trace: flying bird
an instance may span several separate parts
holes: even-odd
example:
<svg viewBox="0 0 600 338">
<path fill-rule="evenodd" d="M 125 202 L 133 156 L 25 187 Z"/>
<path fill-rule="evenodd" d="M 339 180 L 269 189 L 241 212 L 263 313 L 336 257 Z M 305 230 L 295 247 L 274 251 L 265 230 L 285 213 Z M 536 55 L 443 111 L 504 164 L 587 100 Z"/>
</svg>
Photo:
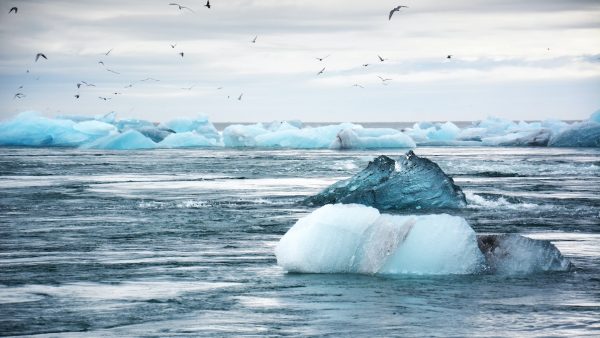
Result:
<svg viewBox="0 0 600 338">
<path fill-rule="evenodd" d="M 321 69 L 317 74 L 318 75 L 323 74 L 325 70 L 325 67 Z"/>
<path fill-rule="evenodd" d="M 88 83 L 85 81 L 81 81 L 81 83 L 82 83 L 89 87 L 90 86 L 95 87 L 95 85 L 90 83 Z"/>
<path fill-rule="evenodd" d="M 18 8 L 16 7 L 12 7 L 9 11 L 8 13 L 11 14 L 9 13 L 14 12 L 16 15 L 18 11 Z"/>
<path fill-rule="evenodd" d="M 37 62 L 40 57 L 41 57 L 47 60 L 47 56 L 46 58 L 45 54 L 41 53 L 37 53 L 35 58 L 35 62 Z"/>
<path fill-rule="evenodd" d="M 389 13 L 389 19 L 390 21 L 394 13 L 398 11 L 402 8 L 408 8 L 408 6 L 405 6 L 401 5 L 399 6 L 398 6 L 392 9 Z"/>
<path fill-rule="evenodd" d="M 120 75 L 120 73 L 110 69 L 106 68 L 107 71 L 112 73 Z"/>
<path fill-rule="evenodd" d="M 219 87 L 215 89 L 220 90 L 224 88 L 222 87 Z"/>
<path fill-rule="evenodd" d="M 110 100 L 112 99 L 110 98 L 104 97 L 100 97 L 100 95 L 98 98 L 105 101 Z"/>
<path fill-rule="evenodd" d="M 358 84 L 354 84 L 353 87 L 357 87 L 364 88 L 363 86 Z"/>
<path fill-rule="evenodd" d="M 188 91 L 192 89 L 195 85 L 193 85 L 189 87 L 180 88 L 184 90 L 188 90 Z"/>
<path fill-rule="evenodd" d="M 327 56 L 319 58 L 318 56 L 316 59 L 321 62 L 325 59 L 329 57 L 331 55 L 327 55 Z"/>
<path fill-rule="evenodd" d="M 256 35 L 252 41 L 250 42 L 255 43 L 256 43 L 257 37 Z"/>
<path fill-rule="evenodd" d="M 21 85 L 16 89 L 18 90 L 23 88 L 23 85 Z"/>
<path fill-rule="evenodd" d="M 362 64 L 363 67 L 365 67 L 369 66 L 368 62 L 367 64 Z"/>
<path fill-rule="evenodd" d="M 177 53 L 183 58 L 184 56 L 184 52 L 179 52 L 181 53 Z"/>
<path fill-rule="evenodd" d="M 387 59 L 385 59 L 379 55 L 377 55 L 381 63 L 382 62 L 386 60 Z"/>
<path fill-rule="evenodd" d="M 112 47 L 111 49 L 106 52 L 105 55 L 106 56 L 108 56 L 111 52 L 113 49 Z"/>
<path fill-rule="evenodd" d="M 207 2 L 204 6 L 208 8 L 209 10 L 211 7 L 210 2 L 211 1 L 207 0 Z"/>
<path fill-rule="evenodd" d="M 243 94 L 244 93 L 241 93 L 238 98 L 239 101 L 241 101 Z"/>
<path fill-rule="evenodd" d="M 179 10 L 186 9 L 192 12 L 193 13 L 195 13 L 191 8 L 184 6 L 181 5 L 176 3 L 169 3 L 169 5 L 174 6 L 178 6 Z"/>
<path fill-rule="evenodd" d="M 171 48 L 175 48 L 177 44 L 177 43 L 173 44 L 170 44 Z"/>
<path fill-rule="evenodd" d="M 115 95 L 120 95 L 123 93 L 117 92 L 112 93 Z"/>
<path fill-rule="evenodd" d="M 99 61 L 98 64 L 100 64 L 104 66 L 105 66 L 104 62 L 103 61 Z"/>
<path fill-rule="evenodd" d="M 452 55 L 446 55 L 448 56 L 445 58 L 450 59 L 452 58 Z"/>
<path fill-rule="evenodd" d="M 20 99 L 26 96 L 25 94 L 18 92 L 20 93 L 17 93 L 15 94 L 13 99 L 17 98 Z"/>
<path fill-rule="evenodd" d="M 81 95 L 77 94 L 73 96 L 77 99 L 81 98 L 80 97 L 80 96 Z"/>
<path fill-rule="evenodd" d="M 159 82 L 160 80 L 153 78 L 150 77 L 143 79 L 138 82 L 141 82 L 152 81 Z"/>
<path fill-rule="evenodd" d="M 384 82 L 392 80 L 391 78 L 384 78 L 380 76 L 376 76 L 383 82 Z"/>
</svg>

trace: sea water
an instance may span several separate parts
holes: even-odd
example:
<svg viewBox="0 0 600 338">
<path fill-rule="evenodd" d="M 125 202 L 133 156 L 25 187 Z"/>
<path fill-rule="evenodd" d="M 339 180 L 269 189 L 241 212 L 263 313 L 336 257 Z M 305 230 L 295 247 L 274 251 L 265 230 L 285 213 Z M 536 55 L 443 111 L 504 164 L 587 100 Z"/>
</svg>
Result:
<svg viewBox="0 0 600 338">
<path fill-rule="evenodd" d="M 274 249 L 282 235 L 299 219 L 315 209 L 299 202 L 338 180 L 354 175 L 377 155 L 401 156 L 405 150 L 342 151 L 324 150 L 195 149 L 132 151 L 112 151 L 53 148 L 0 148 L 0 335 L 83 336 L 275 336 L 279 335 L 326 336 L 499 336 L 600 335 L 600 149 L 541 148 L 419 147 L 414 152 L 435 162 L 466 192 L 468 208 L 440 211 L 465 218 L 477 233 L 516 233 L 553 242 L 574 265 L 573 271 L 523 275 L 406 275 L 384 276 L 337 274 L 291 274 L 276 265 Z M 405 210 L 396 214 L 432 213 L 418 210 Z"/>
</svg>

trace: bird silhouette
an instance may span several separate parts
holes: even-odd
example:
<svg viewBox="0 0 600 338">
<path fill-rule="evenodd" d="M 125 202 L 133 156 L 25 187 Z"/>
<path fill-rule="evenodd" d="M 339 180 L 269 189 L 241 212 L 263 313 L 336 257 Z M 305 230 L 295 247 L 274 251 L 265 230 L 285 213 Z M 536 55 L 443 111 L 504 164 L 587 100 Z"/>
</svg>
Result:
<svg viewBox="0 0 600 338">
<path fill-rule="evenodd" d="M 37 53 L 35 58 L 35 62 L 37 62 L 40 57 L 41 57 L 47 60 L 47 56 L 46 58 L 45 54 L 41 53 Z"/>
<path fill-rule="evenodd" d="M 81 98 L 80 97 L 80 96 L 81 95 L 77 94 L 73 96 L 77 99 Z"/>
<path fill-rule="evenodd" d="M 241 101 L 243 94 L 244 93 L 241 93 L 238 98 L 239 101 Z"/>
<path fill-rule="evenodd" d="M 390 21 L 394 13 L 398 11 L 402 8 L 408 8 L 408 6 L 405 6 L 401 5 L 399 6 L 398 6 L 392 9 L 389 13 L 389 19 Z"/>
<path fill-rule="evenodd" d="M 446 55 L 448 56 L 445 58 L 450 59 L 452 58 L 452 55 Z"/>
<path fill-rule="evenodd" d="M 181 88 L 181 89 L 190 91 L 194 86 L 195 88 L 195 85 L 193 85 L 189 87 L 185 87 Z"/>
<path fill-rule="evenodd" d="M 195 13 L 191 8 L 184 6 L 181 5 L 176 3 L 169 3 L 169 5 L 174 6 L 178 6 L 179 10 L 187 9 L 188 10 L 193 13 Z"/>
<path fill-rule="evenodd" d="M 108 56 L 111 52 L 113 49 L 112 47 L 111 49 L 106 52 L 105 55 L 106 56 Z"/>
<path fill-rule="evenodd" d="M 16 7 L 12 7 L 9 11 L 8 13 L 11 14 L 9 13 L 14 12 L 16 15 L 18 11 L 18 8 Z"/>
<path fill-rule="evenodd" d="M 325 70 L 325 67 L 324 67 L 316 74 L 318 75 L 323 74 Z"/>
<path fill-rule="evenodd" d="M 358 84 L 354 84 L 353 87 L 357 87 L 364 88 L 363 86 Z"/>
<path fill-rule="evenodd" d="M 207 0 L 207 2 L 204 6 L 208 8 L 209 10 L 211 7 L 210 2 L 211 1 Z"/>
<path fill-rule="evenodd" d="M 181 53 L 177 53 L 183 58 L 184 56 L 184 52 L 179 52 Z"/>
<path fill-rule="evenodd" d="M 16 93 L 13 98 L 13 99 L 17 98 L 20 99 L 26 96 L 25 94 L 18 92 L 20 93 Z"/>
<path fill-rule="evenodd" d="M 120 75 L 120 73 L 110 69 L 106 68 L 107 71 L 115 74 Z"/>
<path fill-rule="evenodd" d="M 101 97 L 99 96 L 98 98 L 105 101 L 111 100 L 111 98 L 107 97 Z"/>
<path fill-rule="evenodd" d="M 250 42 L 255 43 L 256 43 L 257 37 L 256 35 L 252 41 Z"/>
<path fill-rule="evenodd" d="M 389 78 L 384 78 L 380 76 L 376 76 L 383 82 L 390 81 L 393 79 Z"/>
<path fill-rule="evenodd" d="M 369 66 L 368 62 L 367 64 L 362 64 L 363 67 L 365 67 Z"/>
<path fill-rule="evenodd" d="M 381 63 L 382 62 L 386 60 L 387 59 L 385 59 L 379 55 L 377 55 Z"/>
<path fill-rule="evenodd" d="M 98 64 L 100 64 L 104 66 L 105 66 L 104 62 L 103 61 L 99 61 Z"/>
<path fill-rule="evenodd" d="M 81 81 L 81 83 L 82 83 L 89 87 L 92 86 L 90 87 L 95 87 L 95 86 L 94 84 L 88 83 L 85 81 Z"/>
<path fill-rule="evenodd" d="M 320 57 L 316 57 L 317 60 L 321 62 L 325 59 L 329 57 L 331 55 L 327 55 L 327 56 L 319 58 Z"/>
<path fill-rule="evenodd" d="M 170 44 L 171 48 L 175 49 L 173 48 L 175 48 L 177 44 L 176 43 L 174 44 Z"/>
</svg>

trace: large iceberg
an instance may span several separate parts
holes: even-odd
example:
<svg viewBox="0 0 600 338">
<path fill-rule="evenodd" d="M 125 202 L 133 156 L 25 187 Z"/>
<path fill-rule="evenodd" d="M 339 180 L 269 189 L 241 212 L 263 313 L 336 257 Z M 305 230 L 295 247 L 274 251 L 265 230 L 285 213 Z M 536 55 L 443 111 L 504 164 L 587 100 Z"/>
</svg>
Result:
<svg viewBox="0 0 600 338">
<path fill-rule="evenodd" d="M 289 272 L 316 273 L 408 274 L 464 274 L 487 273 L 517 274 L 547 271 L 566 271 L 572 266 L 550 242 L 532 240 L 518 235 L 478 237 L 464 218 L 445 214 L 433 215 L 412 215 L 404 216 L 380 214 L 375 208 L 353 204 L 337 204 L 323 206 L 297 222 L 280 240 L 274 251 L 279 265 Z"/>
<path fill-rule="evenodd" d="M 556 147 L 600 147 L 600 122 L 599 123 L 592 119 L 584 122 L 575 123 L 550 139 L 548 145 Z"/>
<path fill-rule="evenodd" d="M 419 157 L 410 151 L 396 161 L 386 156 L 380 156 L 368 163 L 367 168 L 348 179 L 335 183 L 316 195 L 306 199 L 306 203 L 314 205 L 322 205 L 334 203 L 357 203 L 375 207 L 381 210 L 412 208 L 418 209 L 443 208 L 457 208 L 466 206 L 466 198 L 460 187 L 456 186 L 451 178 L 445 174 L 437 164 L 425 158 Z"/>
<path fill-rule="evenodd" d="M 321 207 L 309 215 L 301 219 L 282 237 L 275 250 L 278 264 L 289 272 L 390 274 L 403 273 L 432 274 L 466 274 L 481 271 L 486 259 L 478 248 L 475 233 L 463 218 L 447 215 L 405 216 L 382 215 L 374 208 L 358 205 L 348 205 L 338 204 Z"/>
</svg>

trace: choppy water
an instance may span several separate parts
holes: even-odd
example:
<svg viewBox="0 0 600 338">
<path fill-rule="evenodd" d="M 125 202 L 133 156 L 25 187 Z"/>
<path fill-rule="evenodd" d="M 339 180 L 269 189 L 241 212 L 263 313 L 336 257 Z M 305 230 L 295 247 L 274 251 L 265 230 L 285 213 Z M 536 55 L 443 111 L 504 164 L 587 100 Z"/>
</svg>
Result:
<svg viewBox="0 0 600 338">
<path fill-rule="evenodd" d="M 514 232 L 552 241 L 577 266 L 574 272 L 522 276 L 401 276 L 395 277 L 287 274 L 276 266 L 273 250 L 278 240 L 298 218 L 312 211 L 297 202 L 334 182 L 360 170 L 377 154 L 399 156 L 402 151 L 256 150 L 167 150 L 110 152 L 69 149 L 34 149 L 0 148 L 0 331 L 1 335 L 154 336 L 254 335 L 409 336 L 596 336 L 600 335 L 600 150 L 587 149 L 515 148 L 417 148 L 416 153 L 436 161 L 466 192 L 470 206 L 460 212 L 478 232 Z"/>
</svg>

